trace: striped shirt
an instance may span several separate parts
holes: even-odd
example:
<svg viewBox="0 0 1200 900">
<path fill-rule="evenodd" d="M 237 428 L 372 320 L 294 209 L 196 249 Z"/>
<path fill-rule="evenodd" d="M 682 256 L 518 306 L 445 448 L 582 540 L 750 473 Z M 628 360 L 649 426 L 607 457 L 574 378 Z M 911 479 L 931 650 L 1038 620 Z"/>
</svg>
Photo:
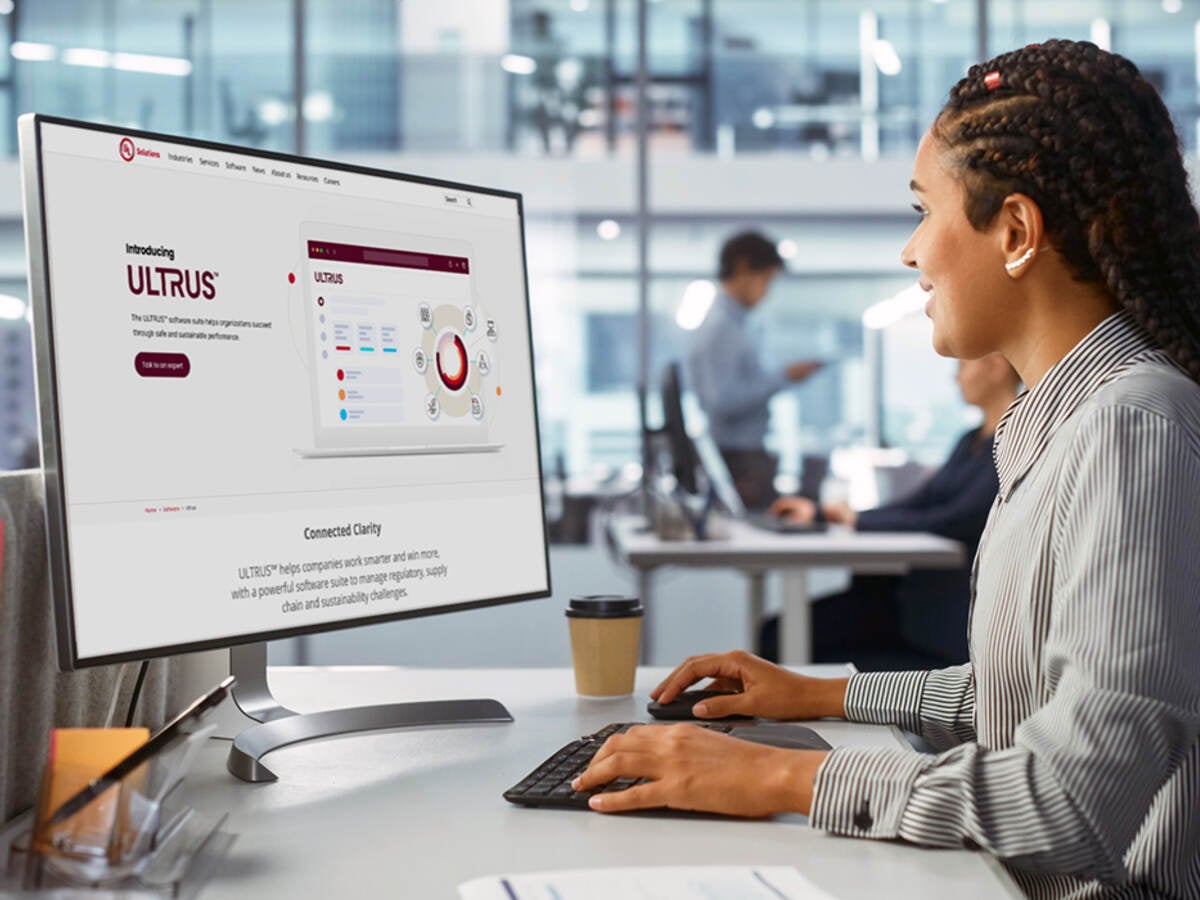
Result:
<svg viewBox="0 0 1200 900">
<path fill-rule="evenodd" d="M 1200 392 L 1123 312 L 1109 316 L 1012 405 L 997 428 L 994 454 L 1000 487 L 973 566 L 969 664 L 933 672 L 863 673 L 852 677 L 846 696 L 847 717 L 862 722 L 893 723 L 924 736 L 938 754 L 835 748 L 817 771 L 810 822 L 819 829 L 861 837 L 896 838 L 934 847 L 980 847 L 998 856 L 1032 898 L 1200 898 Z"/>
</svg>

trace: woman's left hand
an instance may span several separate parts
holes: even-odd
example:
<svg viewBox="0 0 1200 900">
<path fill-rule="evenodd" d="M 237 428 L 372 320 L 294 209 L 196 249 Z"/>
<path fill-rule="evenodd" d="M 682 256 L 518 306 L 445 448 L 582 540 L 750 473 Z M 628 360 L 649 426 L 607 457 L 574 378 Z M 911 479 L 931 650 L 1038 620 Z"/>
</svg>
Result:
<svg viewBox="0 0 1200 900">
<path fill-rule="evenodd" d="M 622 790 L 593 795 L 588 804 L 602 813 L 665 807 L 749 817 L 763 817 L 787 811 L 809 814 L 815 776 L 826 751 L 792 750 L 761 745 L 691 725 L 641 725 L 609 738 L 573 786 L 578 791 L 591 791 L 619 778 L 647 778 L 651 781 Z"/>
</svg>

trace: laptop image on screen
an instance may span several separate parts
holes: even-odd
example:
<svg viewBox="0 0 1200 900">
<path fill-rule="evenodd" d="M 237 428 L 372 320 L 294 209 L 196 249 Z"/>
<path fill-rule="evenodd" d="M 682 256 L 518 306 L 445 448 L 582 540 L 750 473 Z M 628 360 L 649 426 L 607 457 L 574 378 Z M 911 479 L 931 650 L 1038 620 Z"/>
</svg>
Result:
<svg viewBox="0 0 1200 900">
<path fill-rule="evenodd" d="M 296 451 L 305 458 L 432 453 L 471 453 L 498 451 L 502 445 L 490 438 L 501 395 L 499 375 L 502 323 L 477 291 L 471 272 L 471 245 L 444 237 L 384 232 L 321 222 L 304 222 L 299 233 L 304 283 L 300 298 L 305 310 L 306 349 L 313 424 L 313 445 Z"/>
</svg>

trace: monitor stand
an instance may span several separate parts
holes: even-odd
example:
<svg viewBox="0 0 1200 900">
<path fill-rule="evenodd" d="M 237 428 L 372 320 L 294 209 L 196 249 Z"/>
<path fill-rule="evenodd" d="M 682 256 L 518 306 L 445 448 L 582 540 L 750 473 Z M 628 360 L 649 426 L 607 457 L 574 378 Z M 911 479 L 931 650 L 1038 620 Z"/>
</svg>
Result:
<svg viewBox="0 0 1200 900">
<path fill-rule="evenodd" d="M 264 755 L 278 748 L 302 741 L 371 730 L 472 723 L 509 723 L 514 719 L 502 704 L 492 699 L 472 699 L 397 703 L 300 714 L 284 707 L 275 700 L 267 684 L 267 644 L 257 643 L 231 647 L 230 652 L 230 671 L 237 679 L 232 691 L 234 701 L 243 714 L 259 723 L 242 730 L 233 741 L 226 766 L 234 776 L 248 782 L 268 782 L 277 780 L 277 776 L 259 762 Z"/>
</svg>

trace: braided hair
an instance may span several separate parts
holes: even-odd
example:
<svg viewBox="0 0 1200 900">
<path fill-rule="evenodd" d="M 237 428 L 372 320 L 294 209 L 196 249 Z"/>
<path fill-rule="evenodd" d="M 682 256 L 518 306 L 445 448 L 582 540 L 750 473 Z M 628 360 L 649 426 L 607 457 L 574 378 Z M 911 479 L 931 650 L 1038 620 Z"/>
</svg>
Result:
<svg viewBox="0 0 1200 900">
<path fill-rule="evenodd" d="M 966 187 L 966 216 L 975 229 L 982 230 L 993 221 L 1009 193 L 1024 193 L 1040 206 L 1047 236 L 1080 281 L 1103 284 L 1159 346 L 1195 380 L 1200 381 L 1200 222 L 1192 204 L 1177 135 L 1161 98 L 1130 61 L 1087 42 L 1052 40 L 1001 55 L 972 69 L 953 89 L 933 128 L 933 135 L 945 146 Z"/>
</svg>

